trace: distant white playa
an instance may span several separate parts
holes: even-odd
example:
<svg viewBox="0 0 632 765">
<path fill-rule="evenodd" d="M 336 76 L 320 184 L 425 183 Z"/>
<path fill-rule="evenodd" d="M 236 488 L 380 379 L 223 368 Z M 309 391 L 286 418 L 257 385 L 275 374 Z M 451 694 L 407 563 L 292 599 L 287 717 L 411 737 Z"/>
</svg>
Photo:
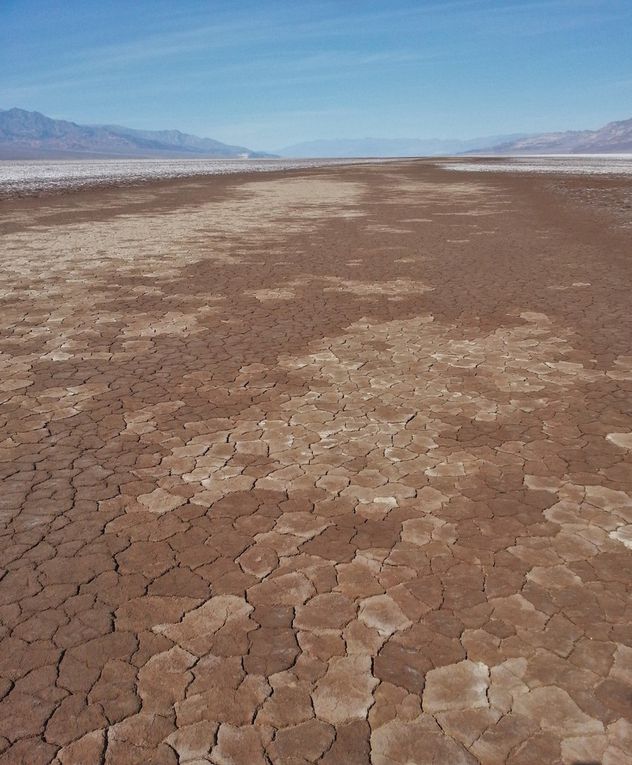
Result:
<svg viewBox="0 0 632 765">
<path fill-rule="evenodd" d="M 632 175 L 632 154 L 560 154 L 558 155 L 528 155 L 505 157 L 470 157 L 452 160 L 441 165 L 446 169 L 473 172 L 512 172 L 558 174 L 628 176 Z"/>
<path fill-rule="evenodd" d="M 351 159 L 125 159 L 80 160 L 0 160 L 0 197 L 26 196 L 88 187 L 137 183 L 154 180 L 199 176 L 231 174 L 246 172 L 266 172 L 360 163 L 367 160 Z"/>
</svg>

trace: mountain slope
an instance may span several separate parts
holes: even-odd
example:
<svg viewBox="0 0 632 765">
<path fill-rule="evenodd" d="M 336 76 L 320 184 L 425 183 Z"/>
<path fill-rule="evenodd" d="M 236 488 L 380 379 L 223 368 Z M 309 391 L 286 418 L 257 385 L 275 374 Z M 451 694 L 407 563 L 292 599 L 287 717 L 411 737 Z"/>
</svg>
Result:
<svg viewBox="0 0 632 765">
<path fill-rule="evenodd" d="M 206 157 L 214 158 L 260 157 L 269 155 L 252 151 L 244 147 L 227 145 L 215 140 L 185 134 L 178 131 L 142 131 L 116 126 L 80 125 L 69 121 L 52 119 L 40 113 L 15 108 L 0 111 L 0 158 L 9 158 L 118 157 L 139 158 L 143 157 L 182 158 Z"/>
<path fill-rule="evenodd" d="M 627 153 L 632 152 L 632 119 L 612 122 L 597 130 L 573 131 L 533 135 L 509 142 L 503 142 L 489 148 L 482 147 L 471 153 L 482 154 L 576 154 Z"/>
<path fill-rule="evenodd" d="M 148 131 L 139 130 L 118 126 L 104 126 L 118 135 L 142 142 L 147 141 L 154 142 L 171 147 L 180 151 L 222 156 L 227 156 L 226 152 L 231 151 L 230 156 L 240 156 L 244 154 L 251 156 L 270 156 L 261 152 L 255 152 L 243 147 L 225 144 L 214 139 L 204 138 L 174 130 Z"/>
</svg>

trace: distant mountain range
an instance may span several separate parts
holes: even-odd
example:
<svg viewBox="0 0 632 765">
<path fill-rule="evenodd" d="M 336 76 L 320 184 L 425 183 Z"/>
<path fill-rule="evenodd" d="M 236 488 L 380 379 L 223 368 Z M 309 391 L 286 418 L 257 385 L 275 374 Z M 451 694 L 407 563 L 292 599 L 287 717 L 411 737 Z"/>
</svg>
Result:
<svg viewBox="0 0 632 765">
<path fill-rule="evenodd" d="M 465 140 L 419 139 L 392 139 L 378 138 L 323 140 L 301 143 L 277 150 L 277 154 L 286 157 L 386 157 L 409 156 L 440 156 L 464 154 L 492 155 L 539 154 L 624 153 L 632 152 L 632 119 L 611 123 L 597 130 L 575 131 L 539 134 L 519 134 L 483 137 Z"/>
<path fill-rule="evenodd" d="M 464 140 L 432 139 L 399 139 L 377 138 L 318 140 L 295 144 L 279 150 L 273 154 L 253 151 L 244 147 L 225 144 L 209 138 L 202 138 L 175 130 L 147 131 L 112 125 L 81 125 L 68 121 L 52 119 L 40 113 L 14 108 L 0 111 L 0 159 L 77 158 L 109 158 L 113 157 L 130 158 L 260 158 L 277 156 L 325 158 L 445 156 L 464 154 L 487 155 L 603 153 L 632 153 L 632 119 L 611 123 L 597 130 L 571 131 L 558 133 L 497 135 Z"/>
<path fill-rule="evenodd" d="M 420 139 L 410 138 L 398 139 L 378 138 L 317 140 L 295 144 L 275 151 L 279 156 L 301 158 L 305 157 L 322 158 L 363 157 L 392 157 L 445 156 L 459 154 L 474 150 L 524 138 L 526 134 L 510 134 L 463 140 L 437 139 Z"/>
<path fill-rule="evenodd" d="M 13 108 L 8 110 L 0 110 L 0 159 L 32 159 L 55 158 L 140 158 L 144 157 L 161 158 L 255 158 L 272 156 L 262 152 L 256 152 L 244 147 L 228 145 L 209 138 L 201 138 L 175 130 L 145 131 L 110 125 L 80 125 L 69 121 L 52 119 L 40 113 Z"/>
<path fill-rule="evenodd" d="M 523 154 L 588 154 L 611 153 L 632 153 L 632 119 L 622 121 L 612 122 L 597 130 L 574 131 L 528 135 L 513 140 L 500 142 L 490 147 L 480 147 L 467 153 L 508 155 Z"/>
</svg>

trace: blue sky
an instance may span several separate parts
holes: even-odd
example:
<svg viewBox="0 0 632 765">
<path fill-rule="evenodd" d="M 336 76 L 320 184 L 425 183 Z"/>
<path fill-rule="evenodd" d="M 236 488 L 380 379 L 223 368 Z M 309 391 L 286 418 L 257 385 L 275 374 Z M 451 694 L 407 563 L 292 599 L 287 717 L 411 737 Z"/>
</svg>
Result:
<svg viewBox="0 0 632 765">
<path fill-rule="evenodd" d="M 230 2 L 207 0 L 0 0 L 0 109 L 16 106 L 83 123 L 115 123 L 141 128 L 175 128 L 255 148 L 274 149 L 298 141 L 320 138 L 377 136 L 464 138 L 490 134 L 598 127 L 608 121 L 632 117 L 632 0 L 417 0 L 234 0 Z"/>
</svg>

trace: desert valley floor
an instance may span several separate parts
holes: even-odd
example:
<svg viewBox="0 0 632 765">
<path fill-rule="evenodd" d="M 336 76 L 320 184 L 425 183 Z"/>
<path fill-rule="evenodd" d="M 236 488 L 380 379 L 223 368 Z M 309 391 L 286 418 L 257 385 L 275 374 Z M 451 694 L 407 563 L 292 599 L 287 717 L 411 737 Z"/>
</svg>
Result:
<svg viewBox="0 0 632 765">
<path fill-rule="evenodd" d="M 403 162 L 173 181 L 4 201 L 1 208 L 0 437 L 1 496 L 0 601 L 0 765 L 369 765 L 629 765 L 632 749 L 632 244 L 630 179 L 458 173 L 427 162 Z"/>
</svg>

